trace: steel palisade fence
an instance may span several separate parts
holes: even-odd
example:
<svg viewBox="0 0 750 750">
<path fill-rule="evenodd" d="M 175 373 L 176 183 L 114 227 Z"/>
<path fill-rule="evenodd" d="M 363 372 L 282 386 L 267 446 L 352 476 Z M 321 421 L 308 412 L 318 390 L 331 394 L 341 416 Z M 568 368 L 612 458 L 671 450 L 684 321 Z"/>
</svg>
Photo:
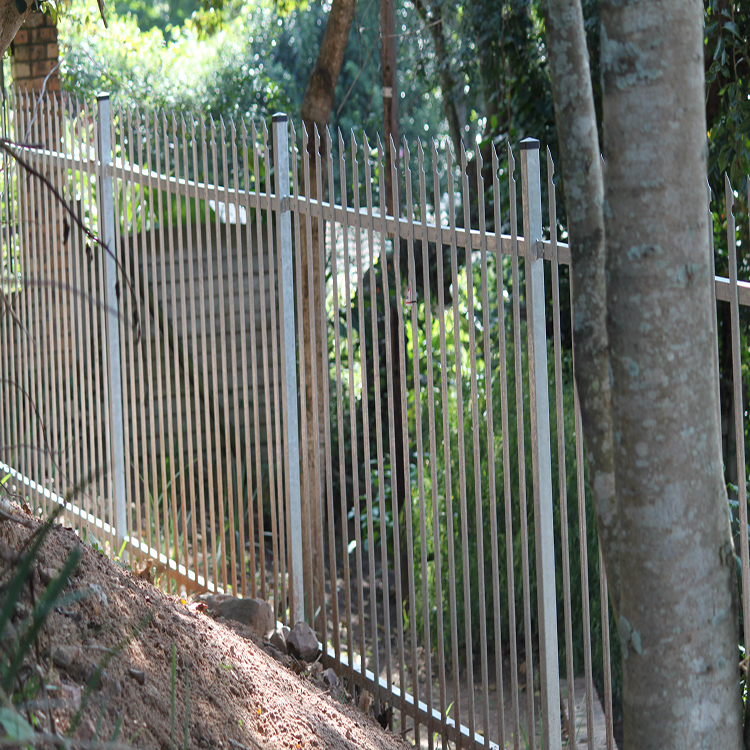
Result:
<svg viewBox="0 0 750 750">
<path fill-rule="evenodd" d="M 327 662 L 359 689 L 368 689 L 393 726 L 424 747 L 560 747 L 586 735 L 589 748 L 615 745 L 606 580 L 601 563 L 598 593 L 590 583 L 592 517 L 586 490 L 578 395 L 573 386 L 568 245 L 559 241 L 552 157 L 546 157 L 549 240 L 543 237 L 540 143 L 530 138 L 520 143 L 520 197 L 512 149 L 503 164 L 493 148 L 490 167 L 469 169 L 468 155 L 403 147 L 400 172 L 392 168 L 394 217 L 386 215 L 384 147 L 337 136 L 337 160 L 329 133 L 299 133 L 279 114 L 268 129 L 181 115 L 113 109 L 103 96 L 96 109 L 74 97 L 44 97 L 15 94 L 8 136 L 37 177 L 3 156 L 2 289 L 13 310 L 0 318 L 0 455 L 14 491 L 42 513 L 64 503 L 68 523 L 115 554 L 126 552 L 132 564 L 155 566 L 163 586 L 175 591 L 221 591 L 270 599 L 280 620 L 315 622 Z M 738 281 L 731 204 L 727 209 L 730 279 L 716 279 L 717 299 L 731 303 L 735 399 L 742 403 L 739 305 L 750 305 L 750 284 Z M 743 591 L 747 592 L 748 562 L 743 415 L 735 408 Z M 600 674 L 605 720 L 597 725 L 594 673 Z M 325 296 L 315 296 L 313 263 L 324 263 Z M 308 442 L 310 416 L 323 451 Z M 303 331 L 304 310 L 322 325 Z M 306 349 L 321 365 L 305 371 Z M 37 175 L 43 175 L 65 200 L 58 200 Z M 517 196 L 522 208 L 523 235 L 518 232 Z M 303 268 L 312 291 L 303 299 Z M 561 712 L 560 677 L 567 687 Z"/>
</svg>

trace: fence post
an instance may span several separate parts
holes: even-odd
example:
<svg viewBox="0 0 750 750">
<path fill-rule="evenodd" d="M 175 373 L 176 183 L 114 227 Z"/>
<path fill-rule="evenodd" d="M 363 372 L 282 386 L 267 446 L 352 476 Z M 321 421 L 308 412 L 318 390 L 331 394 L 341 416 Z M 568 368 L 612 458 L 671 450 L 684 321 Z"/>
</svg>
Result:
<svg viewBox="0 0 750 750">
<path fill-rule="evenodd" d="M 277 236 L 281 265 L 280 314 L 283 319 L 282 334 L 281 363 L 285 387 L 283 403 L 284 434 L 286 446 L 285 478 L 287 507 L 289 508 L 291 557 L 289 570 L 291 595 L 290 610 L 292 624 L 304 617 L 304 589 L 302 547 L 302 526 L 299 437 L 297 399 L 296 346 L 293 275 L 293 258 L 290 199 L 288 119 L 286 114 L 277 113 L 272 116 L 276 198 L 278 207 Z"/>
<path fill-rule="evenodd" d="M 114 496 L 116 553 L 127 535 L 127 523 L 124 456 L 124 435 L 119 327 L 119 302 L 117 292 L 117 266 L 115 260 L 116 247 L 115 242 L 114 183 L 111 135 L 111 112 L 109 94 L 103 93 L 98 96 L 98 122 L 101 165 L 100 169 L 101 201 L 99 206 L 101 239 L 107 249 L 105 268 L 106 300 L 108 309 L 107 324 L 108 375 L 110 400 L 110 415 L 113 468 L 110 491 Z"/>
<path fill-rule="evenodd" d="M 561 736 L 557 626 L 551 455 L 544 278 L 544 260 L 541 252 L 542 218 L 539 141 L 530 137 L 521 142 L 522 195 L 524 230 L 526 241 L 525 272 L 526 276 L 528 352 L 535 531 L 537 566 L 538 609 L 540 635 L 541 711 L 543 723 L 544 750 L 556 750 L 561 747 Z"/>
</svg>

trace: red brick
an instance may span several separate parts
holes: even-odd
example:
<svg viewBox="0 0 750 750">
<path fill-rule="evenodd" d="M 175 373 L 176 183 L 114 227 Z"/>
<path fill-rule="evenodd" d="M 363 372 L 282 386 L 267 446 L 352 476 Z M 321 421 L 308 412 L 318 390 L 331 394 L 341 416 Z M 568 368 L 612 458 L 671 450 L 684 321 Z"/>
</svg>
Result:
<svg viewBox="0 0 750 750">
<path fill-rule="evenodd" d="M 24 45 L 28 43 L 29 39 L 29 31 L 24 29 L 20 29 L 17 33 L 14 39 L 14 45 Z"/>
<path fill-rule="evenodd" d="M 16 44 L 14 47 L 14 52 L 13 56 L 16 61 L 21 62 L 25 62 L 31 60 L 33 56 L 35 60 L 37 58 L 33 54 L 35 47 L 28 45 L 20 45 Z"/>
<path fill-rule="evenodd" d="M 57 27 L 40 27 L 42 28 L 34 29 L 28 32 L 30 36 L 30 40 L 32 43 L 45 42 L 55 42 L 58 38 Z M 16 44 L 20 43 L 16 35 Z"/>
<path fill-rule="evenodd" d="M 36 28 L 45 25 L 45 17 L 42 13 L 37 11 L 33 11 L 27 18 L 23 26 L 28 29 L 32 28 Z"/>
<path fill-rule="evenodd" d="M 31 76 L 31 66 L 27 63 L 16 63 L 12 62 L 11 67 L 12 76 L 14 80 L 18 81 L 19 79 L 28 78 Z"/>
<path fill-rule="evenodd" d="M 31 72 L 32 77 L 42 77 L 42 78 L 48 74 L 56 62 L 53 60 L 45 60 L 47 59 L 32 63 Z"/>
<path fill-rule="evenodd" d="M 57 43 L 51 43 L 46 45 L 46 54 L 49 59 L 57 59 L 59 56 L 59 47 Z"/>
</svg>

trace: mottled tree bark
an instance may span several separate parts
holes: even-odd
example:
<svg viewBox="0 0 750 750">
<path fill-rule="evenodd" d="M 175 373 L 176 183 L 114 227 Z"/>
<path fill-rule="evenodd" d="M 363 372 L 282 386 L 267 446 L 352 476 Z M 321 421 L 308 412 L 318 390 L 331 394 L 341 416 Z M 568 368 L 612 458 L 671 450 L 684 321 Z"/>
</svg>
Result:
<svg viewBox="0 0 750 750">
<path fill-rule="evenodd" d="M 602 170 L 593 95 L 581 4 L 567 0 L 549 0 L 546 4 L 546 33 L 558 136 L 568 213 L 568 228 L 572 259 L 572 276 L 574 300 L 574 345 L 576 386 L 579 392 L 590 478 L 611 598 L 616 613 L 619 608 L 619 566 L 617 508 L 614 477 L 609 349 L 606 322 L 607 300 Z"/>
<path fill-rule="evenodd" d="M 312 553 L 312 570 L 305 566 L 305 592 L 314 591 L 313 611 L 321 612 L 314 625 L 318 634 L 325 642 L 325 596 L 324 585 L 322 520 L 324 516 L 325 480 L 324 425 L 329 416 L 325 411 L 324 390 L 328 388 L 328 374 L 322 363 L 327 357 L 327 326 L 324 313 L 325 278 L 319 231 L 323 230 L 315 219 L 310 221 L 312 245 L 308 253 L 306 217 L 302 217 L 301 226 L 302 295 L 304 300 L 304 308 L 302 312 L 302 334 L 305 338 L 305 366 L 307 426 L 307 439 L 310 465 L 310 491 L 302 487 L 302 511 L 305 522 L 312 526 L 312 539 L 303 534 L 303 559 L 307 561 Z M 329 123 L 336 88 L 353 19 L 356 0 L 333 0 L 315 67 L 308 81 L 301 109 L 301 117 L 309 135 L 310 198 L 317 199 L 325 196 L 325 129 Z M 319 131 L 323 162 L 321 178 L 322 196 L 318 195 L 314 132 Z M 313 389 L 313 368 L 315 369 L 316 383 L 317 413 L 314 408 Z M 317 351 L 312 352 L 310 334 L 315 327 Z M 308 264 L 311 260 L 313 284 L 311 291 L 308 279 Z M 314 294 L 315 308 L 311 318 L 308 301 Z"/>
<path fill-rule="evenodd" d="M 591 88 L 581 63 L 584 52 L 581 4 L 548 0 L 547 30 L 573 250 L 576 315 L 576 372 L 585 419 L 584 429 L 598 509 L 608 579 L 613 582 L 622 653 L 625 748 L 741 748 L 742 707 L 738 676 L 738 618 L 736 573 L 723 476 L 714 365 L 709 231 L 707 211 L 702 6 L 698 0 L 659 0 L 646 4 L 632 0 L 603 0 L 601 11 L 605 181 L 604 204 L 592 176 L 598 162 L 592 110 L 580 95 L 580 87 Z M 603 360 L 611 367 L 609 431 L 612 457 L 612 527 L 602 517 L 599 457 L 605 422 L 592 424 L 592 416 L 606 417 Z M 582 339 L 589 342 L 592 359 L 583 363 Z M 601 216 L 604 220 L 607 255 L 599 238 Z M 575 268 L 588 258 L 591 268 Z M 614 566 L 619 567 L 619 580 L 613 581 Z"/>
<path fill-rule="evenodd" d="M 649 3 L 602 2 L 603 133 L 604 139 L 609 329 L 613 385 L 612 397 L 616 483 L 620 506 L 622 576 L 619 621 L 624 660 L 624 710 L 626 745 L 635 748 L 737 748 L 741 746 L 741 701 L 738 686 L 738 622 L 736 573 L 723 475 L 714 368 L 710 253 L 706 184 L 706 138 L 703 51 L 703 7 L 699 0 L 665 0 Z"/>
<path fill-rule="evenodd" d="M 26 11 L 19 15 L 16 0 L 0 0 L 0 56 L 4 55 L 24 21 L 31 11 L 31 7 L 32 3 L 28 1 Z"/>
</svg>

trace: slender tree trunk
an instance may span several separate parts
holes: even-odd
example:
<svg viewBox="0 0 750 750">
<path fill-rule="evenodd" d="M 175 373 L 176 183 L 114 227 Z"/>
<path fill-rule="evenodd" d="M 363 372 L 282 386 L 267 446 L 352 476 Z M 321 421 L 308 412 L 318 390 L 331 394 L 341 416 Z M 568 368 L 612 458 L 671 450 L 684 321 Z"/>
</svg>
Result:
<svg viewBox="0 0 750 750">
<path fill-rule="evenodd" d="M 619 565 L 617 515 L 612 444 L 612 426 L 609 353 L 606 322 L 607 292 L 605 273 L 605 246 L 602 169 L 590 72 L 580 1 L 547 0 L 546 32 L 568 217 L 568 229 L 573 262 L 575 377 L 581 401 L 581 411 L 598 528 L 603 550 L 611 600 L 617 613 L 619 598 Z"/>
<path fill-rule="evenodd" d="M 322 520 L 325 514 L 325 460 L 324 427 L 329 415 L 325 412 L 324 392 L 328 387 L 328 374 L 323 365 L 327 348 L 327 325 L 324 314 L 325 277 L 320 234 L 323 230 L 316 220 L 311 220 L 311 249 L 306 246 L 307 216 L 301 223 L 302 249 L 302 295 L 305 303 L 302 315 L 302 334 L 305 338 L 305 361 L 307 436 L 309 461 L 310 495 L 303 486 L 302 509 L 304 521 L 313 527 L 311 536 L 303 535 L 303 560 L 312 559 L 312 570 L 305 566 L 305 591 L 314 591 L 314 600 L 308 602 L 308 611 L 321 613 L 315 622 L 316 632 L 325 639 L 325 621 L 324 558 Z M 309 135 L 310 199 L 321 199 L 326 192 L 325 177 L 325 129 L 329 123 L 335 92 L 354 15 L 356 0 L 333 0 L 315 67 L 308 81 L 301 109 L 301 117 Z M 322 165 L 321 184 L 323 193 L 318 195 L 315 144 L 315 128 L 320 134 Z M 316 336 L 316 351 L 311 351 L 310 336 L 314 326 Z M 313 388 L 313 370 L 317 387 L 317 412 L 314 407 Z M 308 302 L 313 293 L 315 305 L 311 318 Z M 309 263 L 312 263 L 312 290 L 308 280 Z"/>
</svg>

